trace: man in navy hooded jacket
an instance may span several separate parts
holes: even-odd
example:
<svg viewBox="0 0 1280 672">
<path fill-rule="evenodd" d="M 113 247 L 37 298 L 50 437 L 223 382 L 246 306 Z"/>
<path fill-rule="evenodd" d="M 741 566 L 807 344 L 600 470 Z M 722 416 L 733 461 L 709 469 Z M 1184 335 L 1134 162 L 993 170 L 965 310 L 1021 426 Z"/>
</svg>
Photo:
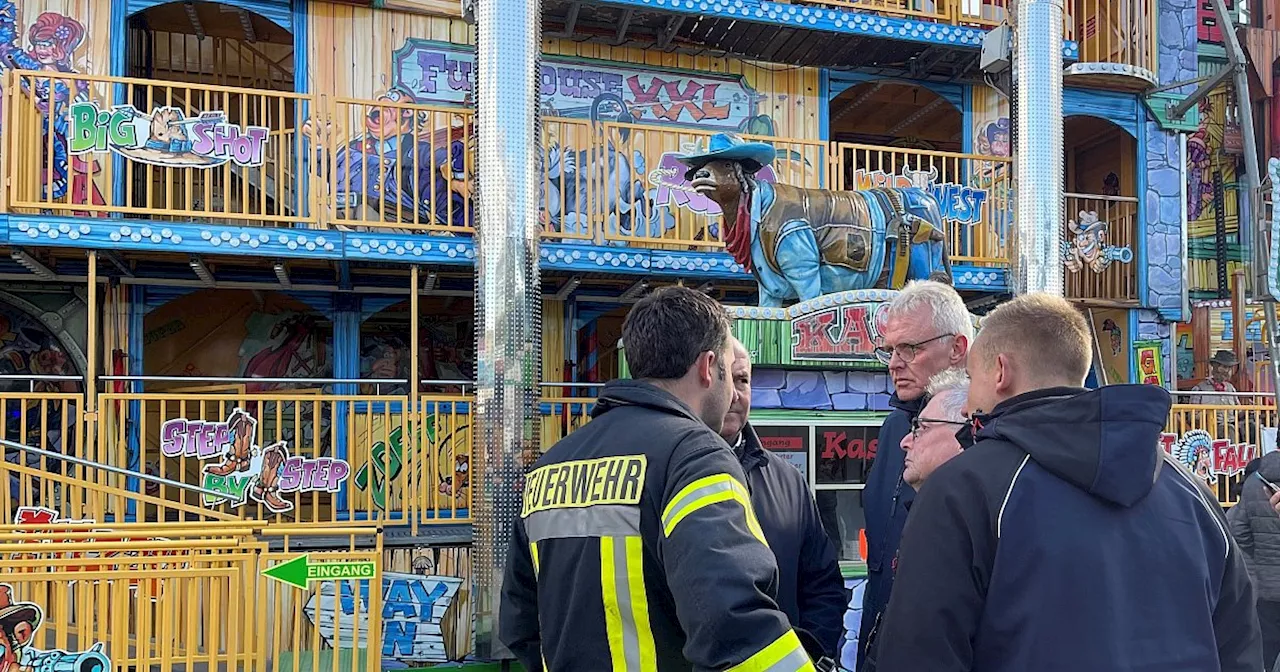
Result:
<svg viewBox="0 0 1280 672">
<path fill-rule="evenodd" d="M 1032 293 L 1002 305 L 985 318 L 968 361 L 971 384 L 967 410 L 975 422 L 977 443 L 936 470 L 916 496 L 902 540 L 896 585 L 873 656 L 877 672 L 1165 672 L 1256 672 L 1263 668 L 1261 641 L 1251 584 L 1242 558 L 1214 496 L 1158 447 L 1172 399 L 1163 388 L 1149 385 L 1118 385 L 1087 391 L 1081 387 L 1093 356 L 1088 325 L 1077 309 L 1061 298 Z"/>
<path fill-rule="evenodd" d="M 821 650 L 808 650 L 815 661 L 824 656 L 834 660 L 839 658 L 838 648 L 848 599 L 835 551 L 821 523 L 818 511 L 804 474 L 782 458 L 763 448 L 758 435 L 748 421 L 751 403 L 751 362 L 749 353 L 739 340 L 731 338 L 734 358 L 731 371 L 735 394 L 722 425 L 721 436 L 732 446 L 745 474 L 752 504 L 765 537 L 776 558 L 779 572 L 777 603 L 793 626 L 811 635 Z"/>
<path fill-rule="evenodd" d="M 867 649 L 890 598 L 894 580 L 893 571 L 908 508 L 916 492 L 903 481 L 905 454 L 900 445 L 924 405 L 927 385 L 934 376 L 950 368 L 962 367 L 974 333 L 971 318 L 962 299 L 951 286 L 933 281 L 916 281 L 908 284 L 889 305 L 878 354 L 888 365 L 895 391 L 889 402 L 896 409 L 885 419 L 878 436 L 878 449 L 862 496 L 866 525 L 868 577 L 864 590 L 858 646 L 858 669 L 862 669 Z"/>
</svg>

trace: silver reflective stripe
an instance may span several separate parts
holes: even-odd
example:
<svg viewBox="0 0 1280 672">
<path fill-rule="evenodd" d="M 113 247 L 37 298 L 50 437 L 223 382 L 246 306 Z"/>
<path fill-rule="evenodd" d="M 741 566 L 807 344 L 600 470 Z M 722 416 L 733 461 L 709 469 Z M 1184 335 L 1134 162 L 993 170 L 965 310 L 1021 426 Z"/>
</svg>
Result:
<svg viewBox="0 0 1280 672">
<path fill-rule="evenodd" d="M 598 505 L 584 508 L 549 509 L 535 512 L 525 519 L 525 527 L 530 541 L 535 543 L 549 538 L 611 537 L 618 536 L 639 535 L 641 514 L 639 507 L 627 505 Z"/>
<path fill-rule="evenodd" d="M 691 503 L 707 495 L 733 490 L 735 483 L 731 478 L 703 486 L 687 494 L 679 500 L 667 507 L 668 515 L 664 517 L 662 523 L 665 530 L 670 524 L 670 520 L 675 518 Z"/>
<path fill-rule="evenodd" d="M 614 536 L 614 577 L 618 606 L 621 618 L 623 649 L 627 672 L 641 672 L 639 635 L 637 629 L 628 573 L 628 555 L 626 547 L 627 539 L 623 536 Z M 642 568 L 636 568 L 637 573 Z"/>
</svg>

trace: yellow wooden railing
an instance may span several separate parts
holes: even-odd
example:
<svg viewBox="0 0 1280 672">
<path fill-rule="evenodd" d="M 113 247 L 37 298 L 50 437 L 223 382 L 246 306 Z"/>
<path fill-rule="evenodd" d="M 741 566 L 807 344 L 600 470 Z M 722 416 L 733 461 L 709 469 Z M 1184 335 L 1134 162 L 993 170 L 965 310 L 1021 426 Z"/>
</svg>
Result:
<svg viewBox="0 0 1280 672">
<path fill-rule="evenodd" d="M 833 142 L 830 163 L 831 175 L 828 183 L 837 189 L 862 189 L 887 186 L 905 187 L 918 186 L 933 192 L 940 207 L 952 261 L 982 265 L 1007 264 L 1012 223 L 1011 158 Z"/>
<path fill-rule="evenodd" d="M 1277 410 L 1270 397 L 1241 397 L 1239 405 L 1209 405 L 1194 403 L 1176 403 L 1171 410 L 1166 432 L 1174 443 L 1172 452 L 1183 461 L 1190 470 L 1203 478 L 1225 506 L 1236 502 L 1234 489 L 1241 479 L 1241 471 L 1250 459 L 1260 456 L 1263 445 L 1271 434 L 1263 431 L 1277 428 Z M 1208 444 L 1202 440 L 1189 440 L 1187 434 L 1198 429 L 1207 434 Z M 1194 395 L 1182 395 L 1189 400 L 1196 400 Z M 1213 441 L 1225 442 L 1214 445 Z"/>
<path fill-rule="evenodd" d="M 1129 303 L 1137 301 L 1138 198 L 1068 193 L 1065 197 L 1065 214 L 1069 221 L 1064 226 L 1066 270 L 1066 293 L 1067 298 Z"/>
<path fill-rule="evenodd" d="M 380 229 L 457 235 L 473 230 L 475 158 L 473 110 L 413 104 L 390 95 L 371 101 L 218 86 L 50 72 L 9 71 L 3 108 L 5 199 L 11 212 L 103 217 L 111 214 L 162 221 L 199 221 L 250 226 Z M 724 248 L 720 207 L 688 189 L 675 156 L 706 144 L 711 131 L 551 117 L 544 120 L 543 231 L 546 238 L 617 242 L 675 250 Z M 779 157 L 761 176 L 782 183 L 811 188 L 855 188 L 883 183 L 912 183 L 902 169 L 923 170 L 943 207 L 954 260 L 983 264 L 1004 263 L 1010 218 L 1008 158 L 821 142 L 816 140 L 748 135 L 744 139 L 772 143 Z M 212 157 L 198 139 L 250 135 L 249 125 L 261 142 L 243 141 L 239 158 Z M 192 125 L 201 113 L 223 113 L 224 126 Z M 173 234 L 142 226 L 121 235 L 163 238 Z M 51 112 L 46 102 L 51 88 L 66 94 Z"/>
<path fill-rule="evenodd" d="M 1068 4 L 1074 17 L 1074 37 L 1078 42 L 1079 51 L 1078 64 L 1103 63 L 1121 65 L 1143 71 L 1151 78 L 1158 73 L 1158 53 L 1157 34 L 1158 0 L 1074 0 Z"/>
</svg>

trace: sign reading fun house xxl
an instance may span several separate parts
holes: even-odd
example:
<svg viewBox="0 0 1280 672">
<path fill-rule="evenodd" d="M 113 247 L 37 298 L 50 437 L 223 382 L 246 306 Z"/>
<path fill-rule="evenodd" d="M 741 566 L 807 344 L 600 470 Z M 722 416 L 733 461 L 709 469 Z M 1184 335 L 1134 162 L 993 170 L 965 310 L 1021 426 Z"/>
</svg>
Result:
<svg viewBox="0 0 1280 672">
<path fill-rule="evenodd" d="M 663 69 L 624 63 L 543 55 L 540 67 L 540 93 L 544 109 L 557 116 L 581 118 L 590 116 L 593 105 L 602 96 L 615 97 L 624 103 L 637 123 L 662 123 L 722 130 L 739 130 L 755 114 L 760 95 L 750 88 L 740 76 Z M 393 57 L 394 84 L 410 93 L 419 103 L 466 104 L 473 98 L 476 63 L 474 51 L 469 47 L 413 38 L 409 38 Z M 606 119 L 616 119 L 619 110 L 614 106 Z"/>
</svg>

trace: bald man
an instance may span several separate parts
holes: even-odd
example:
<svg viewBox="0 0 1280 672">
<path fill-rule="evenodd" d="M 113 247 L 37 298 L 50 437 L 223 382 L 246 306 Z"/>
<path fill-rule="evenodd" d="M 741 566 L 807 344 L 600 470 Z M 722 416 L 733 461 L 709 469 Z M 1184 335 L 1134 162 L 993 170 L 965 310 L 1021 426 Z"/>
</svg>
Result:
<svg viewBox="0 0 1280 672">
<path fill-rule="evenodd" d="M 818 511 L 804 474 L 780 457 L 765 449 L 748 421 L 751 403 L 751 358 L 745 347 L 736 339 L 732 339 L 733 359 L 731 373 L 735 394 L 723 423 L 721 435 L 732 446 L 746 476 L 752 504 L 767 541 L 776 558 L 779 570 L 778 605 L 793 625 L 811 635 L 821 648 L 821 656 L 837 659 L 844 612 L 848 601 L 835 551 L 820 521 Z M 820 652 L 809 650 L 811 657 L 818 661 Z"/>
<path fill-rule="evenodd" d="M 1078 309 L 1062 298 L 1031 293 L 1001 305 L 985 318 L 966 362 L 971 381 L 966 410 L 976 426 L 973 445 L 935 470 L 914 500 L 903 536 L 895 586 L 873 656 L 879 672 L 1022 672 L 1052 670 L 1124 672 L 1167 670 L 1253 672 L 1263 669 L 1262 646 L 1252 587 L 1245 564 L 1214 496 L 1158 446 L 1172 401 L 1167 391 L 1155 385 L 1113 385 L 1090 391 L 1082 388 L 1092 360 L 1091 329 Z"/>
</svg>

